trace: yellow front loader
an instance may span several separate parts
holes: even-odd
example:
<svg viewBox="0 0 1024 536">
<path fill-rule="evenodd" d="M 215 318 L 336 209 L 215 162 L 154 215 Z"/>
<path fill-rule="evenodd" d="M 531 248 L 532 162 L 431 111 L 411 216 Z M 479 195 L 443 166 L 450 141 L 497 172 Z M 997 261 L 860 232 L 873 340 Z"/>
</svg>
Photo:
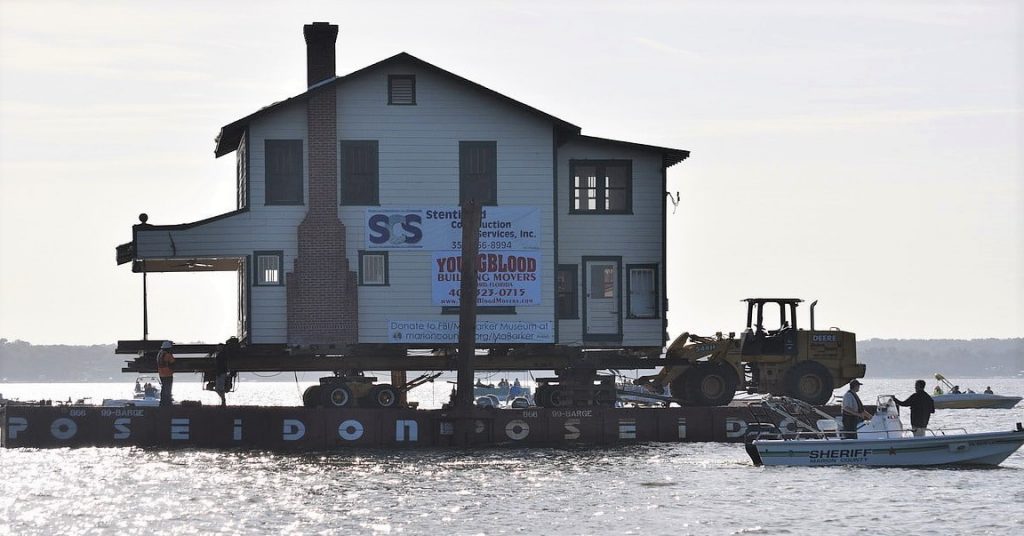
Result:
<svg viewBox="0 0 1024 536">
<path fill-rule="evenodd" d="M 833 390 L 856 378 L 864 377 L 866 366 L 857 362 L 855 333 L 835 329 L 815 330 L 814 313 L 816 301 L 811 304 L 810 330 L 798 329 L 795 309 L 802 300 L 793 298 L 751 298 L 742 301 L 747 302 L 747 325 L 738 340 L 733 334 L 705 337 L 684 333 L 675 339 L 666 352 L 666 357 L 683 359 L 688 363 L 664 367 L 657 375 L 638 378 L 637 383 L 650 385 L 651 390 L 658 392 L 668 385 L 673 398 L 694 406 L 716 406 L 730 403 L 737 390 L 755 393 L 790 396 L 814 404 L 825 404 L 831 399 Z M 778 324 L 772 329 L 765 329 L 765 315 L 774 316 L 774 306 L 778 307 Z"/>
</svg>

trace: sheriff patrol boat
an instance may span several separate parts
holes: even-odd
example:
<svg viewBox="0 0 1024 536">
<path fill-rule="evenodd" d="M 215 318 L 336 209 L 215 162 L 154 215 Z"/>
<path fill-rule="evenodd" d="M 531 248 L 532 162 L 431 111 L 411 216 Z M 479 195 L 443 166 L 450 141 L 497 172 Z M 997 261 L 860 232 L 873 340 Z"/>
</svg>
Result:
<svg viewBox="0 0 1024 536">
<path fill-rule="evenodd" d="M 826 466 L 845 465 L 888 466 L 998 465 L 1024 444 L 1024 427 L 1018 422 L 1015 430 L 1003 432 L 969 433 L 963 430 L 929 430 L 925 436 L 914 437 L 911 431 L 903 427 L 898 408 L 891 395 L 879 396 L 876 412 L 870 421 L 861 423 L 856 439 L 841 439 L 841 433 L 835 419 L 825 414 L 813 426 L 806 424 L 806 418 L 791 416 L 795 423 L 803 423 L 798 432 L 786 433 L 768 427 L 752 435 L 747 443 L 747 451 L 755 465 Z M 782 411 L 776 403 L 771 409 L 776 412 Z M 766 404 L 770 406 L 774 403 L 767 399 Z"/>
</svg>

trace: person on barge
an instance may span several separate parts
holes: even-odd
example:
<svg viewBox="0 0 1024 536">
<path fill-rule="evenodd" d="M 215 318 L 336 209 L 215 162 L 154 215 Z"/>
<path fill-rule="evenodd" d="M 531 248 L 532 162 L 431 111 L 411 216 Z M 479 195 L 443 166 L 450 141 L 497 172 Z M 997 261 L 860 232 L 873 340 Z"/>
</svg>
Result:
<svg viewBox="0 0 1024 536">
<path fill-rule="evenodd" d="M 173 345 L 172 341 L 163 341 L 160 350 L 157 355 L 157 364 L 158 374 L 160 378 L 161 386 L 160 407 L 172 405 L 173 368 L 175 359 L 171 351 Z"/>
</svg>

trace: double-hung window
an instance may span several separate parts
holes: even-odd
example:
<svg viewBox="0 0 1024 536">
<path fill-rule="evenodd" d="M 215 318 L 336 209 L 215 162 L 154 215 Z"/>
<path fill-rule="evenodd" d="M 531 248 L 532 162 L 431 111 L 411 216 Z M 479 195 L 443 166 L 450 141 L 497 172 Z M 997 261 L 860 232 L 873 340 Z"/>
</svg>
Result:
<svg viewBox="0 0 1024 536">
<path fill-rule="evenodd" d="M 632 213 L 632 162 L 628 160 L 570 160 L 571 185 L 570 213 L 592 213 L 625 214 Z"/>
</svg>

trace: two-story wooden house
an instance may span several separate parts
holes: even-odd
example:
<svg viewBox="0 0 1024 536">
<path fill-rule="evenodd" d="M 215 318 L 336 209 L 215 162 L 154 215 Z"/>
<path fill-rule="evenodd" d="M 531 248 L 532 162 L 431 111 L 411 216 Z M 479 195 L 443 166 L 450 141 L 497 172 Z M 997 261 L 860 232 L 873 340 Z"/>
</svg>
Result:
<svg viewBox="0 0 1024 536">
<path fill-rule="evenodd" d="M 223 127 L 216 141 L 217 158 L 234 153 L 237 163 L 237 209 L 202 221 L 168 225 L 134 224 L 132 242 L 118 248 L 119 263 L 131 262 L 134 272 L 238 271 L 239 337 L 248 343 L 341 350 L 357 344 L 436 347 L 457 342 L 461 201 L 471 198 L 484 204 L 480 243 L 477 343 L 481 346 L 534 344 L 613 348 L 662 348 L 666 338 L 666 169 L 688 157 L 687 151 L 581 135 L 581 128 L 405 53 L 342 76 L 335 75 L 336 25 L 316 23 L 305 26 L 309 88 L 300 94 L 254 112 Z"/>
</svg>

